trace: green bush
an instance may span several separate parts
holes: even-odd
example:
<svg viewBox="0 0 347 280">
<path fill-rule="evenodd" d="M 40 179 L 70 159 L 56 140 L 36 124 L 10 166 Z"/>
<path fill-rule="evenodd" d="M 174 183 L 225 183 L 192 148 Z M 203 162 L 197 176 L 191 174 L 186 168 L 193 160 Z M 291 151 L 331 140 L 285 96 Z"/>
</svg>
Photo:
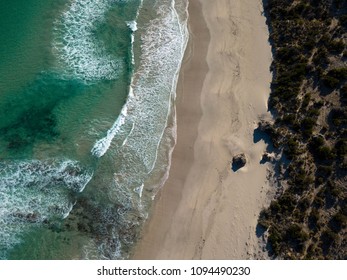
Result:
<svg viewBox="0 0 347 280">
<path fill-rule="evenodd" d="M 319 165 L 317 169 L 317 176 L 319 176 L 325 179 L 326 179 L 332 174 L 333 170 L 333 168 L 331 166 Z"/>
<path fill-rule="evenodd" d="M 283 117 L 282 121 L 284 124 L 293 125 L 295 121 L 296 116 L 294 116 L 296 115 L 291 113 L 289 114 L 285 114 Z"/>
<path fill-rule="evenodd" d="M 302 108 L 306 108 L 308 106 L 311 99 L 311 93 L 310 95 L 309 93 L 305 95 L 302 102 Z"/>
<path fill-rule="evenodd" d="M 316 65 L 328 64 L 329 60 L 328 59 L 328 53 L 326 49 L 323 46 L 318 49 L 313 58 L 313 61 L 315 64 Z"/>
<path fill-rule="evenodd" d="M 294 156 L 298 154 L 299 154 L 299 142 L 292 138 L 289 138 L 287 142 L 287 145 L 285 149 L 285 152 L 289 159 L 293 159 Z"/>
<path fill-rule="evenodd" d="M 332 41 L 327 44 L 327 48 L 332 52 L 340 54 L 338 53 L 340 53 L 344 50 L 345 46 L 343 41 L 341 40 L 334 40 Z"/>
<path fill-rule="evenodd" d="M 333 69 L 328 72 L 328 75 L 335 78 L 340 80 L 345 79 L 347 78 L 347 68 L 335 68 L 337 69 Z"/>
<path fill-rule="evenodd" d="M 312 208 L 311 212 L 310 213 L 308 223 L 309 221 L 309 227 L 313 230 L 319 229 L 318 228 L 319 224 L 318 223 L 320 219 L 320 215 L 319 211 L 315 208 Z"/>
<path fill-rule="evenodd" d="M 309 113 L 307 114 L 311 117 L 316 117 L 320 115 L 320 113 L 319 109 L 315 108 L 310 108 L 307 113 Z"/>
<path fill-rule="evenodd" d="M 329 76 L 326 75 L 321 79 L 324 85 L 329 88 L 335 88 L 339 85 L 340 81 L 336 78 Z"/>
<path fill-rule="evenodd" d="M 335 147 L 335 148 L 337 156 L 342 158 L 343 157 L 347 154 L 347 139 L 340 139 L 336 142 Z"/>
<path fill-rule="evenodd" d="M 268 240 L 272 248 L 272 250 L 275 255 L 279 255 L 280 254 L 280 250 L 281 246 L 280 245 L 282 241 L 282 236 L 279 231 L 275 226 L 272 226 L 269 231 L 269 235 Z"/>
<path fill-rule="evenodd" d="M 339 19 L 340 24 L 347 27 L 347 15 L 342 15 Z"/>
<path fill-rule="evenodd" d="M 291 224 L 287 229 L 285 235 L 285 239 L 287 240 L 287 244 L 292 246 L 291 247 L 297 252 L 302 252 L 304 248 L 304 243 L 309 239 L 309 235 L 305 232 L 302 226 L 303 225 L 295 224 Z"/>
<path fill-rule="evenodd" d="M 307 117 L 303 119 L 301 123 L 301 128 L 304 136 L 308 137 L 308 136 L 312 135 L 313 131 L 313 129 L 316 123 L 316 119 L 311 117 Z"/>
<path fill-rule="evenodd" d="M 347 217 L 341 213 L 339 212 L 332 217 L 332 218 L 329 223 L 329 228 L 335 232 L 335 233 L 339 233 L 342 229 L 346 227 Z"/>
<path fill-rule="evenodd" d="M 338 127 L 338 126 L 347 124 L 347 112 L 343 109 L 332 109 L 330 113 L 330 117 L 333 124 Z"/>
<path fill-rule="evenodd" d="M 308 235 L 303 229 L 302 225 L 297 224 L 293 224 L 289 226 L 286 232 L 286 237 L 289 239 L 291 239 L 297 242 L 303 242 L 307 241 L 309 237 Z"/>
<path fill-rule="evenodd" d="M 320 147 L 318 150 L 318 151 L 317 155 L 319 159 L 324 161 L 327 160 L 331 160 L 334 156 L 333 152 L 332 152 L 331 148 L 325 145 L 325 146 Z"/>
<path fill-rule="evenodd" d="M 323 251 L 327 255 L 330 248 L 332 245 L 337 243 L 338 239 L 338 235 L 330 229 L 328 229 L 324 231 L 321 236 Z"/>
</svg>

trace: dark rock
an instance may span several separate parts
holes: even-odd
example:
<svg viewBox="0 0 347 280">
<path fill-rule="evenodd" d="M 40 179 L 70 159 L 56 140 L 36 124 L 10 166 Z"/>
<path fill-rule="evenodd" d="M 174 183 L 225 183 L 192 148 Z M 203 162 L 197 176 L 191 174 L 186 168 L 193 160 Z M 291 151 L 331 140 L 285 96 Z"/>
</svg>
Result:
<svg viewBox="0 0 347 280">
<path fill-rule="evenodd" d="M 274 131 L 273 125 L 274 124 L 268 121 L 262 120 L 259 122 L 258 123 L 258 127 L 259 131 L 260 131 L 267 134 L 272 135 Z"/>
<path fill-rule="evenodd" d="M 245 166 L 246 162 L 246 158 L 245 154 L 242 153 L 242 154 L 235 155 L 232 160 L 232 170 L 235 172 L 236 171 L 244 166 Z"/>
<path fill-rule="evenodd" d="M 265 152 L 262 157 L 261 163 L 269 162 L 273 162 L 275 160 L 274 155 L 269 153 Z"/>
</svg>

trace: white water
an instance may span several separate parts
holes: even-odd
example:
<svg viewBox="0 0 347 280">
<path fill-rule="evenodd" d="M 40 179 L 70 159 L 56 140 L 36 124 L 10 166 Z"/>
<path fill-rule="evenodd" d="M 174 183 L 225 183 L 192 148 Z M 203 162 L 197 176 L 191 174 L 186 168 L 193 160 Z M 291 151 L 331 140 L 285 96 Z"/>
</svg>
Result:
<svg viewBox="0 0 347 280">
<path fill-rule="evenodd" d="M 136 62 L 137 67 L 132 79 L 127 100 L 122 110 L 128 113 L 121 113 L 117 120 L 107 132 L 106 136 L 97 141 L 91 151 L 95 157 L 109 156 L 115 159 L 116 171 L 114 175 L 114 184 L 109 189 L 107 194 L 110 199 L 125 206 L 131 212 L 122 214 L 124 224 L 136 223 L 138 214 L 140 220 L 147 219 L 146 208 L 151 200 L 151 193 L 147 191 L 154 186 L 146 186 L 146 182 L 156 166 L 160 144 L 165 145 L 165 156 L 160 155 L 160 166 L 156 167 L 161 173 L 160 185 L 165 181 L 168 175 L 168 167 L 172 150 L 172 141 L 165 140 L 176 136 L 175 119 L 171 120 L 174 127 L 167 129 L 168 119 L 174 108 L 172 103 L 175 97 L 178 75 L 188 38 L 188 34 L 186 18 L 181 21 L 175 9 L 175 1 L 169 0 L 156 1 L 157 16 L 145 25 L 133 26 L 134 30 L 137 28 L 134 45 L 141 43 L 141 53 Z M 119 243 L 117 258 L 123 258 L 121 245 Z M 164 132 L 171 135 L 166 135 L 163 143 Z"/>
<path fill-rule="evenodd" d="M 187 33 L 185 23 L 180 23 L 177 13 L 174 7 L 175 1 L 164 1 L 165 3 L 158 7 L 158 17 L 150 22 L 149 26 L 141 27 L 143 33 L 141 37 L 142 47 L 141 45 L 142 54 L 140 60 L 140 66 L 134 75 L 128 99 L 122 110 L 126 110 L 128 114 L 127 118 L 124 114 L 120 115 L 105 137 L 96 142 L 92 150 L 93 155 L 100 157 L 105 154 L 111 143 L 110 143 L 120 130 L 122 125 L 126 123 L 136 124 L 127 138 L 125 149 L 130 150 L 145 164 L 147 174 L 152 170 L 156 157 L 157 149 L 165 129 L 170 107 L 171 98 L 174 93 L 179 69 L 184 52 L 187 40 Z"/>
<path fill-rule="evenodd" d="M 106 13 L 115 0 L 75 0 L 69 5 L 67 10 L 63 14 L 55 23 L 54 29 L 56 38 L 53 43 L 53 48 L 57 55 L 58 59 L 64 67 L 68 67 L 68 78 L 77 78 L 85 81 L 102 80 L 112 80 L 116 78 L 122 66 L 120 61 L 108 54 L 101 42 L 96 41 L 94 33 L 99 23 L 104 21 Z M 118 0 L 123 2 L 126 0 Z"/>
<path fill-rule="evenodd" d="M 71 201 L 70 194 L 81 192 L 88 183 L 92 177 L 92 173 L 81 168 L 77 162 L 69 160 L 47 160 L 43 162 L 36 160 L 28 160 L 26 161 L 12 161 L 0 163 L 0 225 L 1 229 L 0 234 L 0 251 L 5 252 L 4 248 L 8 249 L 20 242 L 19 234 L 24 230 L 35 225 L 55 217 L 60 218 L 65 218 L 73 208 L 74 201 Z M 5 257 L 0 254 L 0 258 Z"/>
</svg>

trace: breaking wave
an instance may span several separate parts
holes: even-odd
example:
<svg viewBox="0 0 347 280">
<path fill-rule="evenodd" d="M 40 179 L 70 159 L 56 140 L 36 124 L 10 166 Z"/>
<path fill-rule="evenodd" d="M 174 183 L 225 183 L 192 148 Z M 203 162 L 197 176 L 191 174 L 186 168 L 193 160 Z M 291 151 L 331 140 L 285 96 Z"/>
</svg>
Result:
<svg viewBox="0 0 347 280">
<path fill-rule="evenodd" d="M 81 192 L 92 178 L 92 172 L 83 169 L 76 161 L 68 160 L 48 160 L 44 161 L 34 160 L 5 162 L 0 162 L 0 225 L 1 229 L 0 234 L 0 251 L 3 255 L 8 249 L 21 242 L 20 234 L 24 230 L 37 224 L 40 224 L 53 218 L 64 219 L 72 209 L 74 204 L 71 194 Z M 0 254 L 0 259 L 6 257 Z"/>
<path fill-rule="evenodd" d="M 55 39 L 53 43 L 53 47 L 57 55 L 60 62 L 68 67 L 68 74 L 79 79 L 87 81 L 100 80 L 111 80 L 115 79 L 121 68 L 121 61 L 107 52 L 102 42 L 95 39 L 95 33 L 99 24 L 105 20 L 106 13 L 114 3 L 123 0 L 76 0 L 71 3 L 61 17 L 55 23 L 54 29 Z"/>
</svg>

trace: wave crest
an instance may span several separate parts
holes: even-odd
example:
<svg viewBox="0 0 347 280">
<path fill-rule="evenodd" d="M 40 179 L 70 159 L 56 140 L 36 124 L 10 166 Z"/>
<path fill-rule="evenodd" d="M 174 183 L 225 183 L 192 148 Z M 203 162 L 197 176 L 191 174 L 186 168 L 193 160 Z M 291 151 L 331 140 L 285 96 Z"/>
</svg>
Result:
<svg viewBox="0 0 347 280">
<path fill-rule="evenodd" d="M 77 78 L 87 81 L 98 80 L 111 80 L 115 79 L 121 67 L 121 62 L 108 53 L 102 43 L 97 41 L 94 34 L 98 24 L 104 21 L 106 13 L 114 3 L 119 1 L 111 0 L 76 0 L 69 5 L 67 10 L 63 14 L 55 23 L 54 29 L 55 39 L 53 43 L 53 47 L 57 55 L 60 62 L 68 66 L 70 74 Z"/>
<path fill-rule="evenodd" d="M 71 198 L 72 193 L 81 192 L 92 178 L 92 172 L 83 169 L 76 161 L 68 160 L 53 160 L 49 161 L 30 160 L 26 161 L 22 161 L 0 162 L 0 225 L 1 229 L 0 234 L 0 251 L 3 255 L 10 248 L 21 241 L 19 236 L 22 231 L 36 224 L 40 224 L 54 217 L 61 219 L 65 218 L 72 209 L 74 202 Z M 0 259 L 5 257 L 0 254 Z"/>
</svg>

